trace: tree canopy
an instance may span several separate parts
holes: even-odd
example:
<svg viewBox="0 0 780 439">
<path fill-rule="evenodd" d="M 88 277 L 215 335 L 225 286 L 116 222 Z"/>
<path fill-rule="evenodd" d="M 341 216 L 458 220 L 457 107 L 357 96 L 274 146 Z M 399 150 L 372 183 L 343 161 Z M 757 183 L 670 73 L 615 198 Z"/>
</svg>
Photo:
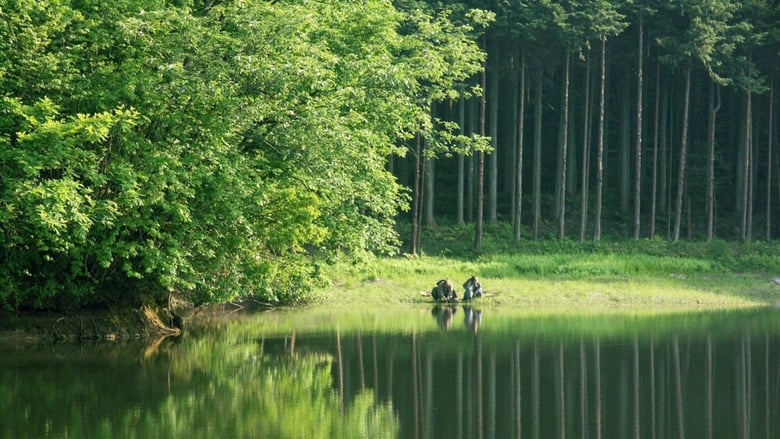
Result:
<svg viewBox="0 0 780 439">
<path fill-rule="evenodd" d="M 430 122 L 430 103 L 456 91 L 455 85 L 479 70 L 483 56 L 472 37 L 473 28 L 468 20 L 451 21 L 449 9 L 377 0 L 319 2 L 311 0 L 262 1 L 52 0 L 1 0 L 0 5 L 0 183 L 0 303 L 7 307 L 66 307 L 164 300 L 172 290 L 187 293 L 198 303 L 224 301 L 245 294 L 269 303 L 294 303 L 318 278 L 317 257 L 396 251 L 398 240 L 393 227 L 396 214 L 407 206 L 407 192 L 385 168 L 388 154 L 404 154 L 403 141 Z"/>
</svg>

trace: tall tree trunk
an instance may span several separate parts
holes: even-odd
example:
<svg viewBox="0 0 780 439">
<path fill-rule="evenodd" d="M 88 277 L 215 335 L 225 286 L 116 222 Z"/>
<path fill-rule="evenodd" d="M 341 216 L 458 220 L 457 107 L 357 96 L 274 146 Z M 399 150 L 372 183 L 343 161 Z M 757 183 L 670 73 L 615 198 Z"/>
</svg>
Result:
<svg viewBox="0 0 780 439">
<path fill-rule="evenodd" d="M 414 170 L 413 199 L 411 216 L 412 222 L 412 233 L 410 245 L 411 245 L 410 252 L 413 256 L 418 254 L 418 245 L 420 232 L 419 227 L 420 196 L 421 162 L 421 156 L 422 152 L 420 135 L 419 131 L 415 137 L 415 165 Z"/>
<path fill-rule="evenodd" d="M 629 200 L 631 191 L 630 187 L 631 175 L 630 167 L 631 147 L 630 130 L 631 132 L 631 112 L 630 105 L 631 97 L 630 84 L 628 80 L 622 81 L 620 111 L 620 135 L 619 146 L 620 174 L 619 193 L 620 204 L 619 206 L 621 215 L 629 218 Z M 629 229 L 627 223 L 626 230 Z"/>
<path fill-rule="evenodd" d="M 669 223 L 670 184 L 670 157 L 669 144 L 668 140 L 670 136 L 669 127 L 669 89 L 664 89 L 661 93 L 661 103 L 659 127 L 659 151 L 660 155 L 659 162 L 660 166 L 659 173 L 659 194 L 658 205 L 660 208 L 661 214 L 665 219 L 664 223 L 668 226 L 665 236 L 668 240 L 670 236 L 669 231 Z"/>
<path fill-rule="evenodd" d="M 659 122 L 660 82 L 660 62 L 656 61 L 656 77 L 655 92 L 654 115 L 653 154 L 651 193 L 650 233 L 649 234 L 650 239 L 654 239 L 655 237 L 657 203 L 658 169 L 658 163 L 659 133 L 660 135 Z"/>
<path fill-rule="evenodd" d="M 424 158 L 425 162 L 424 169 L 425 173 L 424 177 L 424 191 L 425 193 L 423 205 L 424 217 L 424 222 L 427 227 L 432 228 L 437 227 L 434 212 L 434 200 L 435 194 L 434 190 L 435 174 L 435 160 L 432 158 Z"/>
<path fill-rule="evenodd" d="M 519 241 L 521 237 L 522 209 L 523 185 L 523 163 L 524 141 L 525 98 L 526 88 L 525 81 L 526 77 L 525 73 L 526 69 L 526 52 L 523 46 L 521 57 L 520 70 L 519 101 L 519 107 L 517 125 L 517 143 L 515 180 L 515 209 L 513 229 L 514 240 Z"/>
<path fill-rule="evenodd" d="M 580 233 L 580 241 L 584 241 L 586 233 L 588 220 L 589 186 L 590 139 L 591 107 L 591 99 L 590 95 L 591 87 L 591 56 L 590 49 L 588 49 L 586 61 L 585 84 L 584 100 L 582 146 L 581 171 L 580 175 L 581 181 L 581 210 Z"/>
<path fill-rule="evenodd" d="M 569 94 L 570 54 L 566 49 L 565 58 L 564 89 L 563 122 L 562 134 L 563 138 L 561 144 L 561 164 L 560 177 L 561 179 L 559 197 L 560 199 L 558 209 L 558 233 L 559 239 L 565 238 L 565 221 L 566 199 L 567 158 L 568 153 L 569 109 Z"/>
<path fill-rule="evenodd" d="M 465 181 L 465 159 L 464 154 L 458 154 L 457 159 L 457 189 L 456 212 L 456 220 L 458 225 L 464 225 L 464 203 Z M 461 96 L 458 103 L 458 121 L 461 135 L 465 135 L 465 98 Z"/>
<path fill-rule="evenodd" d="M 490 116 L 489 114 L 491 144 L 494 150 L 490 153 L 490 158 L 488 202 L 488 218 L 489 224 L 495 224 L 497 221 L 497 195 L 498 173 L 498 160 L 499 150 L 498 135 L 499 73 L 497 64 L 498 58 L 497 40 L 493 37 L 493 43 L 492 58 L 495 65 L 490 69 L 489 94 Z"/>
<path fill-rule="evenodd" d="M 771 68 L 769 90 L 768 127 L 767 150 L 767 174 L 766 213 L 766 218 L 765 239 L 770 242 L 772 238 L 771 228 L 772 196 L 773 154 L 773 145 L 774 107 L 773 103 L 774 99 L 774 61 Z"/>
<path fill-rule="evenodd" d="M 537 75 L 535 106 L 534 148 L 534 176 L 533 199 L 534 221 L 534 240 L 538 239 L 540 231 L 541 211 L 541 166 L 542 106 L 543 77 L 543 66 L 539 64 Z"/>
<path fill-rule="evenodd" d="M 477 158 L 478 154 L 471 154 L 466 161 L 466 221 L 470 223 L 474 222 L 475 206 L 475 194 Z M 478 128 L 479 108 L 481 100 L 471 99 L 468 106 L 469 133 L 472 134 L 478 132 Z"/>
<path fill-rule="evenodd" d="M 747 242 L 750 238 L 748 230 L 748 212 L 750 204 L 750 191 L 749 189 L 751 177 L 750 173 L 751 167 L 751 156 L 750 152 L 751 148 L 752 126 L 752 115 L 751 111 L 752 105 L 752 92 L 748 87 L 746 99 L 745 122 L 744 149 L 744 157 L 742 165 L 743 176 L 742 180 L 741 209 L 741 239 Z"/>
<path fill-rule="evenodd" d="M 483 151 L 478 151 L 476 195 L 477 201 L 476 213 L 475 240 L 474 247 L 477 252 L 481 251 L 483 228 L 484 192 L 484 174 L 485 156 Z M 486 110 L 486 95 L 485 91 L 486 81 L 486 65 L 481 74 L 481 86 L 483 91 L 481 95 L 480 102 L 479 123 L 481 136 L 485 136 Z"/>
<path fill-rule="evenodd" d="M 715 143 L 716 117 L 721 105 L 719 85 L 711 82 L 710 104 L 709 127 L 709 142 L 708 165 L 707 192 L 707 205 L 706 209 L 707 219 L 707 242 L 713 241 L 714 233 L 714 195 L 715 177 L 714 173 L 715 157 Z"/>
<path fill-rule="evenodd" d="M 604 131 L 605 103 L 606 55 L 606 38 L 602 38 L 601 56 L 600 79 L 599 114 L 599 119 L 597 147 L 598 148 L 597 159 L 597 181 L 596 206 L 594 230 L 594 241 L 600 241 L 601 237 L 601 222 L 603 199 L 602 201 L 603 185 L 604 159 Z"/>
<path fill-rule="evenodd" d="M 686 70 L 682 130 L 678 173 L 676 205 L 674 225 L 674 235 L 673 242 L 679 242 L 683 203 L 683 198 L 685 186 L 686 158 L 687 152 L 687 139 L 690 98 L 691 78 L 691 60 L 689 59 Z"/>
<path fill-rule="evenodd" d="M 641 190 L 642 162 L 642 126 L 643 122 L 642 118 L 643 102 L 643 43 L 644 37 L 643 14 L 640 13 L 639 22 L 637 80 L 637 99 L 636 124 L 635 163 L 634 207 L 634 239 L 638 240 L 640 236 Z"/>
</svg>

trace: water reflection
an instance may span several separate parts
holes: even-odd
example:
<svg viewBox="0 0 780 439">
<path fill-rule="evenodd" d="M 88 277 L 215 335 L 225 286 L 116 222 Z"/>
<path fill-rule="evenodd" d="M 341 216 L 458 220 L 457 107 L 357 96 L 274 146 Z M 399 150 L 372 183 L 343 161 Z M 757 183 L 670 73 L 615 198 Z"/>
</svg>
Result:
<svg viewBox="0 0 780 439">
<path fill-rule="evenodd" d="M 0 437 L 264 437 L 563 438 L 772 438 L 780 436 L 780 315 L 771 310 L 660 317 L 518 317 L 487 310 L 488 324 L 481 325 L 483 310 L 468 306 L 425 309 L 417 326 L 409 331 L 386 331 L 389 322 L 373 320 L 373 325 L 355 325 L 339 319 L 308 329 L 301 322 L 314 320 L 315 315 L 291 315 L 293 331 L 261 329 L 269 316 L 260 315 L 194 330 L 177 342 L 163 340 L 154 345 L 113 344 L 0 347 Z"/>
<path fill-rule="evenodd" d="M 458 312 L 458 306 L 455 304 L 437 304 L 431 308 L 431 314 L 435 320 L 440 329 L 447 331 L 451 330 L 455 314 Z M 482 313 L 481 309 L 476 308 L 471 305 L 462 305 L 462 311 L 464 320 L 464 327 L 468 330 L 474 333 L 478 333 L 482 318 Z"/>
</svg>

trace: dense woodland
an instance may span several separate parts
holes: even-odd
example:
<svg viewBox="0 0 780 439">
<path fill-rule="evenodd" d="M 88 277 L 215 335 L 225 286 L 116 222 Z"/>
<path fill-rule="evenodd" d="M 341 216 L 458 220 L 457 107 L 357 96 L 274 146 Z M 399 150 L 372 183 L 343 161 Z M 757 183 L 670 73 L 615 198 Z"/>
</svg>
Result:
<svg viewBox="0 0 780 439">
<path fill-rule="evenodd" d="M 493 151 L 487 154 L 460 155 L 451 150 L 439 151 L 434 142 L 422 165 L 414 166 L 414 156 L 393 160 L 393 171 L 407 186 L 420 188 L 413 223 L 436 227 L 437 223 L 477 223 L 477 247 L 481 222 L 512 221 L 515 239 L 565 238 L 578 240 L 662 238 L 670 240 L 773 240 L 778 234 L 780 201 L 776 115 L 780 11 L 776 2 L 700 0 L 650 1 L 495 1 L 466 3 L 495 11 L 497 19 L 479 42 L 488 55 L 484 75 L 472 78 L 470 84 L 480 84 L 485 90 L 484 97 L 438 102 L 431 110 L 436 117 L 459 122 L 465 132 L 488 135 Z"/>
<path fill-rule="evenodd" d="M 0 0 L 0 306 L 6 308 L 55 308 L 165 301 L 171 291 L 182 292 L 198 303 L 226 301 L 241 295 L 272 303 L 295 303 L 321 276 L 317 261 L 397 251 L 403 239 L 416 252 L 421 228 L 445 222 L 475 224 L 475 247 L 480 248 L 484 222 L 512 221 L 515 239 L 562 238 L 774 239 L 780 187 L 774 144 L 775 61 L 778 53 L 778 7 L 764 1 L 531 1 L 445 2 L 406 0 L 253 0 L 123 0 L 108 2 L 88 0 Z M 411 236 L 397 236 L 395 222 L 411 220 Z"/>
</svg>

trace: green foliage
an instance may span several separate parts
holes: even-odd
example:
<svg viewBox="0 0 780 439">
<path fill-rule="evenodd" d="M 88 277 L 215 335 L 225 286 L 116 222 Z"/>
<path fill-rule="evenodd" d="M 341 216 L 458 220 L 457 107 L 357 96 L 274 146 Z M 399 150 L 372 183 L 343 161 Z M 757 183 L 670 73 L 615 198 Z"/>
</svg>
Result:
<svg viewBox="0 0 780 439">
<path fill-rule="evenodd" d="M 393 252 L 398 244 L 392 221 L 408 200 L 404 190 L 385 168 L 386 154 L 403 151 L 397 145 L 430 116 L 427 104 L 450 94 L 456 82 L 478 70 L 484 55 L 471 40 L 471 24 L 451 22 L 448 14 L 396 9 L 387 1 L 218 2 L 204 8 L 200 3 L 146 0 L 104 3 L 20 1 L 0 4 L 0 87 L 4 93 L 0 115 L 0 221 L 1 232 L 0 306 L 38 308 L 164 300 L 168 291 L 188 292 L 197 303 L 225 301 L 244 294 L 269 303 L 298 303 L 319 279 L 315 257 L 341 252 L 355 256 Z"/>
</svg>

